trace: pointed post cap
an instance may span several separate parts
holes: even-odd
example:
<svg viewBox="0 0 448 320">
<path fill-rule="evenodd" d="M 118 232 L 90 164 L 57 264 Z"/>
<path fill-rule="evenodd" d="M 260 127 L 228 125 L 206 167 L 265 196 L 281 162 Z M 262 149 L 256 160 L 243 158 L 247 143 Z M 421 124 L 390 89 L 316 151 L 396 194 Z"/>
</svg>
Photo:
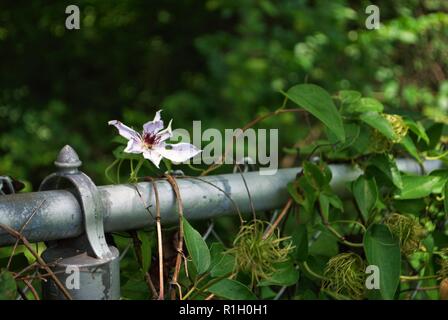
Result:
<svg viewBox="0 0 448 320">
<path fill-rule="evenodd" d="M 64 171 L 71 171 L 76 172 L 78 167 L 80 167 L 82 163 L 80 160 L 78 155 L 74 149 L 70 146 L 69 145 L 65 145 L 60 151 L 56 160 L 54 163 L 59 170 Z"/>
</svg>

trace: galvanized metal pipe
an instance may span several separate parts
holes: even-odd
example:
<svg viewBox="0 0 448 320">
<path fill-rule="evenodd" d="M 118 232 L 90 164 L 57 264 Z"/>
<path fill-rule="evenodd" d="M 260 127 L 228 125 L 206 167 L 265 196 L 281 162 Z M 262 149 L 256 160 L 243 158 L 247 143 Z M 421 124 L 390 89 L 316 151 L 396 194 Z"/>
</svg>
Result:
<svg viewBox="0 0 448 320">
<path fill-rule="evenodd" d="M 185 217 L 191 219 L 206 219 L 237 213 L 236 206 L 240 212 L 251 212 L 251 201 L 256 211 L 268 210 L 281 207 L 286 201 L 288 196 L 286 188 L 287 183 L 293 180 L 301 168 L 279 169 L 276 175 L 264 176 L 255 171 L 242 174 L 229 174 L 203 177 L 199 179 L 191 178 L 177 178 L 178 184 L 183 203 Z M 23 233 L 29 241 L 36 242 L 70 238 L 78 236 L 84 232 L 81 207 L 72 190 L 55 190 L 0 196 L 0 223 L 5 224 L 19 231 L 35 210 Z M 155 215 L 155 196 L 151 183 L 143 182 L 135 185 L 123 184 L 98 187 L 105 210 L 103 219 L 105 232 L 121 231 L 141 228 L 153 225 L 155 220 L 148 212 L 147 208 Z M 159 180 L 156 184 L 159 195 L 162 224 L 176 223 L 177 219 L 176 198 L 171 186 L 167 181 Z M 345 183 L 355 179 L 361 172 L 358 168 L 346 165 L 329 165 L 333 174 L 332 185 L 336 190 L 345 188 Z M 401 171 L 418 173 L 421 169 L 413 160 L 398 160 L 397 165 Z M 16 240 L 0 229 L 0 246 L 13 244 Z M 441 167 L 441 161 L 429 161 L 423 164 L 428 172 Z"/>
</svg>

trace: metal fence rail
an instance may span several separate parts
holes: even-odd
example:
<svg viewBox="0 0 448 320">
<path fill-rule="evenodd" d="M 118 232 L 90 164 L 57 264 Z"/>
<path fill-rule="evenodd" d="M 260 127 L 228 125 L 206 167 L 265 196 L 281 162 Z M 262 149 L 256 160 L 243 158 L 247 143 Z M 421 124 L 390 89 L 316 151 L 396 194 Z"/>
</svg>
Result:
<svg viewBox="0 0 448 320">
<path fill-rule="evenodd" d="M 148 210 L 155 213 L 155 196 L 152 184 L 148 182 L 102 186 L 97 188 L 89 178 L 77 169 L 82 164 L 72 147 L 66 146 L 61 151 L 55 164 L 58 168 L 58 172 L 48 177 L 41 186 L 41 191 L 0 196 L 0 223 L 22 232 L 29 242 L 53 241 L 46 253 L 47 260 L 64 259 L 56 266 L 60 268 L 75 264 L 87 266 L 87 278 L 83 279 L 85 290 L 71 291 L 75 298 L 86 299 L 116 299 L 119 295 L 119 284 L 117 279 L 118 253 L 116 249 L 108 246 L 104 239 L 104 232 L 123 231 L 151 226 L 155 222 Z M 256 172 L 235 173 L 197 178 L 179 177 L 177 181 L 183 204 L 184 214 L 188 219 L 207 219 L 240 212 L 250 212 L 252 207 L 257 211 L 269 210 L 281 207 L 288 199 L 287 183 L 293 180 L 301 168 L 279 169 L 275 175 L 264 176 Z M 178 220 L 176 197 L 171 185 L 166 180 L 157 180 L 156 184 L 159 196 L 162 224 L 174 223 Z M 343 191 L 347 182 L 355 179 L 362 173 L 357 167 L 346 165 L 329 165 L 333 175 L 331 185 L 337 190 Z M 412 173 L 419 173 L 421 168 L 415 161 L 402 159 L 396 162 L 401 171 Z M 44 286 L 46 299 L 60 299 L 61 295 L 50 281 Z M 0 246 L 13 245 L 17 240 L 0 228 Z M 441 161 L 429 161 L 423 164 L 427 172 L 441 167 Z M 110 278 L 93 276 L 97 272 L 108 274 Z M 87 252 L 88 256 L 79 259 L 79 252 Z M 57 243 L 53 240 L 75 239 Z M 99 287 L 104 287 L 104 291 L 93 290 Z"/>
<path fill-rule="evenodd" d="M 183 203 L 185 216 L 190 219 L 206 219 L 237 213 L 235 206 L 242 212 L 249 212 L 251 208 L 248 192 L 250 193 L 254 208 L 258 211 L 278 208 L 285 203 L 288 196 L 286 188 L 287 183 L 293 180 L 301 168 L 281 169 L 274 176 L 263 176 L 256 172 L 250 172 L 219 175 L 197 178 L 178 178 L 177 180 Z M 83 233 L 83 219 L 81 207 L 73 191 L 62 190 L 43 191 L 0 196 L 0 222 L 17 230 L 23 226 L 34 210 L 38 210 L 28 223 L 23 233 L 30 242 L 44 241 L 76 237 Z M 155 213 L 155 197 L 151 183 L 144 182 L 133 185 L 126 184 L 102 186 L 98 188 L 104 208 L 104 228 L 106 232 L 121 231 L 142 228 L 153 224 L 154 220 L 148 213 L 146 207 Z M 177 221 L 177 207 L 175 195 L 170 184 L 165 180 L 155 182 L 158 188 L 162 223 L 172 223 Z M 329 165 L 333 175 L 332 186 L 336 189 L 344 189 L 346 182 L 353 180 L 360 174 L 360 170 L 353 166 L 343 165 Z M 398 160 L 398 168 L 404 172 L 417 173 L 421 170 L 418 164 L 411 160 Z M 16 240 L 0 229 L 0 245 L 12 245 Z M 440 161 L 429 161 L 423 165 L 428 172 L 441 167 Z"/>
</svg>

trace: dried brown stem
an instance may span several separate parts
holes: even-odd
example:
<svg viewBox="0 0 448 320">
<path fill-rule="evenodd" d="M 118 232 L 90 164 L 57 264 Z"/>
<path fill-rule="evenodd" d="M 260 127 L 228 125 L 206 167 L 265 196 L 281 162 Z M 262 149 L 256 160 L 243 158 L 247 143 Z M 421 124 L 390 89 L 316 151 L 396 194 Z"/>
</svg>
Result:
<svg viewBox="0 0 448 320">
<path fill-rule="evenodd" d="M 19 276 L 16 274 L 14 274 L 14 278 L 17 280 L 37 280 L 46 280 L 46 278 L 51 277 L 51 274 L 49 273 L 41 274 L 37 272 L 35 275 L 29 275 Z M 65 273 L 64 269 L 59 271 L 54 271 L 53 274 L 60 274 Z"/>
<path fill-rule="evenodd" d="M 166 175 L 167 180 L 171 185 L 176 195 L 178 206 L 179 224 L 179 228 L 177 246 L 177 255 L 176 260 L 175 267 L 171 283 L 178 286 L 178 278 L 182 261 L 183 255 L 183 239 L 184 235 L 183 224 L 183 206 L 182 201 L 176 179 L 169 175 Z M 175 300 L 176 296 L 176 290 L 173 289 L 171 292 L 171 299 Z"/>
<path fill-rule="evenodd" d="M 25 268 L 18 272 L 19 273 L 14 274 L 14 278 L 16 279 L 18 278 L 24 273 L 38 266 L 39 266 L 39 264 L 35 262 L 31 264 L 25 267 Z"/>
<path fill-rule="evenodd" d="M 163 279 L 163 267 L 162 269 L 161 273 L 162 275 L 162 279 L 161 283 L 159 280 L 160 286 L 160 290 L 158 294 L 156 290 L 149 273 L 147 270 L 143 270 L 144 274 L 145 280 L 149 288 L 153 295 L 153 297 L 158 297 L 159 299 L 164 296 L 164 291 L 163 286 L 164 288 Z M 154 218 L 153 214 L 151 212 L 145 202 L 138 188 L 135 184 L 134 188 L 135 187 L 136 191 L 146 210 L 152 218 Z M 137 254 L 137 259 L 140 259 L 139 262 L 140 265 L 143 266 L 142 259 L 140 253 L 140 258 Z M 153 179 L 150 177 L 146 177 L 143 179 L 148 180 Z M 134 248 L 136 243 L 134 238 Z M 156 210 L 158 210 L 158 204 Z M 162 261 L 162 266 L 163 266 L 163 262 Z M 160 250 L 159 253 L 160 255 Z"/>
<path fill-rule="evenodd" d="M 30 215 L 20 229 L 19 232 L 20 233 L 22 234 L 24 230 L 29 223 L 37 212 L 42 206 L 46 201 L 45 199 L 38 205 L 40 206 L 35 207 Z M 17 239 L 14 245 L 7 264 L 6 268 L 8 271 L 12 262 L 13 257 L 15 254 L 15 252 L 19 243 L 19 239 Z"/>
<path fill-rule="evenodd" d="M 158 244 L 159 271 L 159 295 L 158 299 L 163 301 L 164 297 L 164 279 L 163 268 L 164 270 L 163 263 L 164 259 L 163 252 L 163 245 L 162 232 L 161 221 L 160 206 L 159 195 L 157 187 L 153 178 L 149 176 L 148 178 L 152 184 L 154 191 L 156 203 L 156 224 Z"/>
<path fill-rule="evenodd" d="M 1 228 L 7 232 L 12 236 L 20 240 L 35 258 L 40 265 L 50 274 L 57 287 L 61 290 L 66 299 L 71 300 L 72 300 L 72 298 L 70 294 L 60 281 L 55 275 L 54 273 L 48 266 L 45 262 L 36 252 L 28 241 L 22 234 L 8 226 L 0 223 L 0 228 Z"/>
<path fill-rule="evenodd" d="M 214 298 L 215 294 L 211 294 L 204 299 L 206 300 L 210 300 Z"/>
<path fill-rule="evenodd" d="M 281 212 L 276 219 L 273 224 L 269 226 L 269 227 L 266 231 L 262 239 L 265 240 L 272 234 L 286 214 L 291 206 L 293 202 L 291 198 L 290 198 L 285 205 Z"/>
<path fill-rule="evenodd" d="M 36 300 L 40 300 L 40 298 L 37 292 L 31 282 L 31 281 L 24 279 L 23 280 L 23 281 L 25 284 L 29 289 L 33 295 L 35 299 Z"/>
</svg>

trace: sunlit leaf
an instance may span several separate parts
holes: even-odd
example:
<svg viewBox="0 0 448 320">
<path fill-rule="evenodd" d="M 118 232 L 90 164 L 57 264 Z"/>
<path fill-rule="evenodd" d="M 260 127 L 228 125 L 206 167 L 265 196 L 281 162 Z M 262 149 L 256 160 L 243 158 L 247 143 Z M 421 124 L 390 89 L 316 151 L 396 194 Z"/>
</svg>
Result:
<svg viewBox="0 0 448 320">
<path fill-rule="evenodd" d="M 438 176 L 419 176 L 407 175 L 402 177 L 403 184 L 403 188 L 395 195 L 396 198 L 404 200 L 407 199 L 416 199 L 426 197 L 432 193 L 439 182 L 441 178 Z"/>
<path fill-rule="evenodd" d="M 426 142 L 428 144 L 430 143 L 429 138 L 424 127 L 423 126 L 420 122 L 416 122 L 411 119 L 405 119 L 405 123 L 409 128 L 409 130 L 413 132 L 419 138 Z"/>
<path fill-rule="evenodd" d="M 305 176 L 308 180 L 311 185 L 317 190 L 319 190 L 329 182 L 324 175 L 321 169 L 315 164 L 308 161 L 305 161 L 303 165 L 303 172 Z"/>
<path fill-rule="evenodd" d="M 341 142 L 345 142 L 345 134 L 342 119 L 329 93 L 317 85 L 311 84 L 301 84 L 293 86 L 285 94 L 288 98 L 309 112 L 325 124 L 338 138 Z"/>
<path fill-rule="evenodd" d="M 375 99 L 371 98 L 362 98 L 355 102 L 350 104 L 346 109 L 347 111 L 353 113 L 377 112 L 381 112 L 385 109 L 381 102 Z"/>
<path fill-rule="evenodd" d="M 386 119 L 377 112 L 367 112 L 360 115 L 360 119 L 373 128 L 377 130 L 386 137 L 391 140 L 393 140 L 397 138 L 392 126 L 387 119 Z"/>
<path fill-rule="evenodd" d="M 338 95 L 339 98 L 343 104 L 351 104 L 356 102 L 360 100 L 362 96 L 360 92 L 352 90 L 341 90 Z"/>
</svg>

